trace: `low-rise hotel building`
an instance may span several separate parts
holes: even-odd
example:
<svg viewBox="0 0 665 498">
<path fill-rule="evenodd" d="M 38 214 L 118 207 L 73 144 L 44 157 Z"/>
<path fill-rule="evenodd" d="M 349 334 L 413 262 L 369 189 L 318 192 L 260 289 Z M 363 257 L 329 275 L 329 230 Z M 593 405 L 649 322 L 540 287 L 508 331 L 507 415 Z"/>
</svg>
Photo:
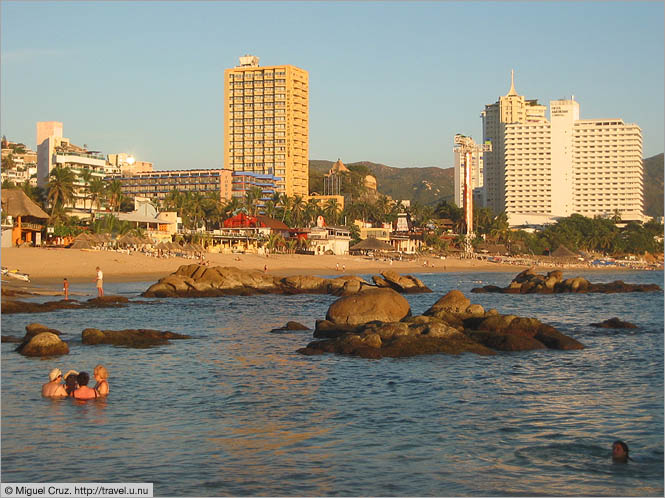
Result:
<svg viewBox="0 0 665 498">
<path fill-rule="evenodd" d="M 37 185 L 42 188 L 47 188 L 52 170 L 56 167 L 68 168 L 75 174 L 74 193 L 74 201 L 65 207 L 72 208 L 71 215 L 86 216 L 89 214 L 88 186 L 80 176 L 85 171 L 89 171 L 92 178 L 103 179 L 106 175 L 106 158 L 97 151 L 91 151 L 86 148 L 72 144 L 69 139 L 62 136 L 62 123 L 54 122 L 39 122 L 37 126 L 37 140 L 38 144 L 37 157 Z"/>
<path fill-rule="evenodd" d="M 218 196 L 220 201 L 225 201 L 230 199 L 232 195 L 231 171 L 223 169 L 193 169 L 191 170 L 154 171 L 122 175 L 118 178 L 122 186 L 122 193 L 130 197 L 146 197 L 154 199 L 164 199 L 168 193 L 174 190 L 181 192 L 197 192 L 203 194 L 214 193 Z"/>
</svg>

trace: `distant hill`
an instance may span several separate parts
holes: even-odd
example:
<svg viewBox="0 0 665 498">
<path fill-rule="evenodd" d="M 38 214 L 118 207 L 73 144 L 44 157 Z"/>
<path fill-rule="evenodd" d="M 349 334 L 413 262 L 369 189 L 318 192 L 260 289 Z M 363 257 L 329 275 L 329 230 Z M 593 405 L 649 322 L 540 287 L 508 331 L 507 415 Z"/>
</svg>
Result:
<svg viewBox="0 0 665 498">
<path fill-rule="evenodd" d="M 379 193 L 388 195 L 396 200 L 402 200 L 409 199 L 413 202 L 418 202 L 422 204 L 435 204 L 441 200 L 452 201 L 454 196 L 454 168 L 448 168 L 427 167 L 421 168 L 399 168 L 366 161 L 345 164 L 349 166 L 360 165 L 367 167 L 377 179 Z M 664 153 L 644 159 L 644 204 L 645 214 L 649 216 L 664 216 Z M 310 160 L 310 190 L 322 193 L 322 177 L 330 168 L 334 162 L 325 160 Z"/>
<path fill-rule="evenodd" d="M 662 153 L 651 157 L 644 159 L 644 209 L 646 216 L 664 216 L 664 154 Z"/>
<path fill-rule="evenodd" d="M 357 166 L 364 166 L 377 178 L 378 191 L 396 200 L 409 200 L 423 204 L 435 204 L 442 200 L 452 201 L 454 194 L 453 182 L 454 178 L 454 168 L 427 167 L 399 168 L 366 161 L 353 163 L 345 163 L 347 167 Z M 322 177 L 330 168 L 334 162 L 325 160 L 310 160 L 310 190 L 321 193 Z"/>
</svg>

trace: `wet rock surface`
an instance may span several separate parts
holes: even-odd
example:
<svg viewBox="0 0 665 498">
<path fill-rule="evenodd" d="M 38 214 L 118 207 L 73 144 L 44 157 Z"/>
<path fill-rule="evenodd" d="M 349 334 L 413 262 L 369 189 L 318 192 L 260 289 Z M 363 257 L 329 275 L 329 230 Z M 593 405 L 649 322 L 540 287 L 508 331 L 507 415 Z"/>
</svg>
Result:
<svg viewBox="0 0 665 498">
<path fill-rule="evenodd" d="M 311 330 L 311 329 L 300 323 L 293 321 L 288 321 L 285 325 L 279 328 L 272 329 L 270 332 L 273 333 L 287 333 L 297 331 L 307 331 Z"/>
<path fill-rule="evenodd" d="M 368 314 L 365 309 L 380 308 L 376 291 L 364 291 L 352 299 L 362 298 L 364 302 L 362 306 L 351 304 L 351 298 L 342 298 L 331 305 L 325 320 L 317 320 L 313 336 L 318 339 L 297 351 L 302 354 L 309 355 L 328 353 L 359 356 L 365 358 L 400 357 L 439 353 L 456 354 L 468 352 L 484 355 L 494 355 L 498 351 L 526 351 L 542 349 L 574 350 L 585 348 L 581 343 L 536 319 L 511 315 L 502 315 L 493 309 L 486 311 L 479 305 L 473 304 L 459 291 L 453 290 L 441 298 L 422 315 L 412 316 L 403 310 L 391 317 Z M 330 312 L 344 301 L 348 302 L 348 311 L 340 315 Z M 360 312 L 351 318 L 354 309 Z M 391 289 L 379 289 L 385 292 Z"/>
<path fill-rule="evenodd" d="M 168 344 L 170 340 L 181 339 L 190 339 L 190 336 L 171 332 L 148 329 L 105 330 L 93 328 L 88 328 L 82 331 L 82 344 L 87 345 L 108 344 L 133 348 L 145 348 L 160 345 Z"/>
<path fill-rule="evenodd" d="M 538 293 L 542 294 L 565 293 L 614 293 L 637 292 L 647 292 L 662 291 L 661 287 L 655 284 L 630 284 L 619 280 L 608 283 L 592 283 L 582 277 L 563 279 L 563 273 L 559 270 L 555 270 L 543 275 L 535 273 L 532 269 L 527 269 L 517 275 L 507 287 L 503 288 L 492 285 L 472 289 L 471 293 L 494 293 L 527 294 Z"/>
<path fill-rule="evenodd" d="M 2 299 L 2 314 L 25 313 L 37 313 L 50 312 L 61 309 L 84 309 L 107 308 L 124 307 L 129 303 L 129 299 L 123 296 L 108 295 L 101 297 L 89 299 L 86 301 L 80 301 L 72 299 L 66 300 L 49 301 L 44 303 L 38 303 L 22 301 L 5 298 Z"/>
<path fill-rule="evenodd" d="M 209 267 L 195 264 L 181 266 L 176 272 L 161 279 L 146 290 L 141 296 L 146 297 L 210 297 L 231 295 L 278 294 L 330 294 L 340 296 L 356 294 L 368 288 L 378 288 L 377 280 L 372 284 L 356 276 L 343 276 L 331 279 L 313 276 L 301 275 L 280 278 L 255 270 L 243 270 L 233 267 Z M 395 272 L 382 272 L 383 278 L 377 277 L 381 282 L 380 286 L 393 289 L 403 293 L 420 292 L 432 292 L 416 277 L 399 275 Z"/>
<path fill-rule="evenodd" d="M 639 328 L 635 324 L 625 321 L 623 321 L 616 317 L 614 317 L 609 319 L 602 322 L 596 323 L 592 323 L 589 325 L 598 328 L 619 329 L 623 328 L 626 329 L 631 328 L 629 329 Z"/>
</svg>

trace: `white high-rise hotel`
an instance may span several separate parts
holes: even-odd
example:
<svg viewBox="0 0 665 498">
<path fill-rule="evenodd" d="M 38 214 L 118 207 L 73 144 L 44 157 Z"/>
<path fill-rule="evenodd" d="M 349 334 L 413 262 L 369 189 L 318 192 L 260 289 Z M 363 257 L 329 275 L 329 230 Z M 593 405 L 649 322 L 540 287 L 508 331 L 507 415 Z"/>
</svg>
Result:
<svg viewBox="0 0 665 498">
<path fill-rule="evenodd" d="M 545 117 L 546 108 L 535 100 L 528 100 L 516 93 L 512 76 L 510 91 L 493 104 L 487 105 L 481 115 L 483 123 L 483 139 L 492 143 L 493 151 L 484 153 L 484 184 L 486 203 L 496 214 L 505 210 L 511 225 L 537 223 L 577 213 L 588 217 L 609 216 L 619 212 L 624 221 L 633 220 L 643 221 L 643 176 L 641 131 L 638 125 L 624 123 L 620 118 L 579 120 L 579 105 L 574 99 L 550 101 L 550 120 Z"/>
</svg>

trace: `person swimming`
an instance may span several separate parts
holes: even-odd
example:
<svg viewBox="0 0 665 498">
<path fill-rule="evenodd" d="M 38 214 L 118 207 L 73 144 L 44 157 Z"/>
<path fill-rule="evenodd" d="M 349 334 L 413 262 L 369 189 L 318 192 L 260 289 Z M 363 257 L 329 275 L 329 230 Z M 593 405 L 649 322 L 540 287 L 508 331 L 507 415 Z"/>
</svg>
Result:
<svg viewBox="0 0 665 498">
<path fill-rule="evenodd" d="M 78 389 L 73 392 L 73 396 L 75 399 L 84 400 L 94 399 L 98 397 L 98 392 L 94 389 L 88 387 L 89 378 L 89 374 L 86 372 L 80 372 L 77 377 L 77 381 L 79 385 Z"/>
<path fill-rule="evenodd" d="M 108 376 L 108 372 L 106 368 L 102 365 L 97 365 L 93 372 L 94 377 L 97 382 L 94 388 L 100 396 L 104 396 L 108 395 L 109 391 Z"/>
<path fill-rule="evenodd" d="M 620 440 L 616 440 L 612 445 L 612 461 L 619 463 L 626 463 L 630 460 L 629 455 L 629 449 L 627 444 Z"/>
<path fill-rule="evenodd" d="M 64 375 L 65 381 L 65 388 L 67 393 L 69 397 L 73 397 L 73 392 L 79 387 L 77 379 L 79 371 L 71 370 Z"/>
</svg>

